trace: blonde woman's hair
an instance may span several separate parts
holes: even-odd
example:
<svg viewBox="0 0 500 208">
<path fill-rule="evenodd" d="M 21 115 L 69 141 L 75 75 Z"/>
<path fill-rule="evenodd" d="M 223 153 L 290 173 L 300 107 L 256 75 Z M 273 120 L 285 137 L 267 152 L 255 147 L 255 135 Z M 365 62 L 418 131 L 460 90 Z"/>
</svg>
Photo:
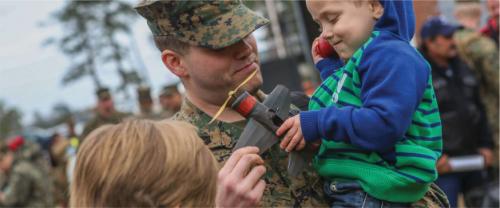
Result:
<svg viewBox="0 0 500 208">
<path fill-rule="evenodd" d="M 115 125 L 109 125 L 100 128 L 90 134 L 79 150 L 71 188 L 70 207 L 121 207 L 125 206 L 144 207 L 174 206 L 191 207 L 215 207 L 215 199 L 218 165 L 211 152 L 197 135 L 195 127 L 186 123 L 175 121 L 162 121 L 158 122 L 142 120 L 131 120 Z"/>
</svg>

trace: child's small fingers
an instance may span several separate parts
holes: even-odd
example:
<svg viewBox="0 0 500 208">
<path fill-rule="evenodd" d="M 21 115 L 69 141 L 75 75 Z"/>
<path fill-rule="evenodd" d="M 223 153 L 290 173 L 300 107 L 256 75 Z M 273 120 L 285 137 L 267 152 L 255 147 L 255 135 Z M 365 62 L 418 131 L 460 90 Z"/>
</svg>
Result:
<svg viewBox="0 0 500 208">
<path fill-rule="evenodd" d="M 297 129 L 292 127 L 292 129 L 291 127 L 283 138 L 282 142 L 280 144 L 281 149 L 285 149 L 291 141 L 297 130 Z"/>
<path fill-rule="evenodd" d="M 286 150 L 287 152 L 291 152 L 296 146 L 300 141 L 301 139 L 301 135 L 299 134 L 295 134 L 288 145 L 287 146 Z"/>
<path fill-rule="evenodd" d="M 306 144 L 305 140 L 302 138 L 300 142 L 297 146 L 295 150 L 298 151 L 302 150 L 302 148 L 303 150 Z"/>
<path fill-rule="evenodd" d="M 285 149 L 285 148 L 289 142 L 290 137 L 289 139 L 289 137 L 285 137 L 285 139 L 284 137 L 280 143 L 280 147 L 281 149 Z"/>
<path fill-rule="evenodd" d="M 293 120 L 291 119 L 287 119 L 278 129 L 276 132 L 276 135 L 279 136 L 280 136 L 285 132 L 291 127 L 292 127 L 293 123 Z"/>
</svg>

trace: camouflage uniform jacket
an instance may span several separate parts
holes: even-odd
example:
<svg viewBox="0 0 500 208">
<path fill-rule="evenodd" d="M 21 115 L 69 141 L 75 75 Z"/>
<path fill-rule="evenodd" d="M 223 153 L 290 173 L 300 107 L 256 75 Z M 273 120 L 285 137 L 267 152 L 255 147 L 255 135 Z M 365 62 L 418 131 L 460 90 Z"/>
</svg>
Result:
<svg viewBox="0 0 500 208">
<path fill-rule="evenodd" d="M 498 140 L 499 122 L 499 67 L 498 50 L 495 42 L 488 38 L 473 30 L 467 29 L 461 29 L 454 34 L 454 38 L 460 56 L 474 72 L 477 79 L 480 83 L 479 88 L 481 98 L 484 105 L 490 127 L 496 142 Z"/>
<path fill-rule="evenodd" d="M 160 113 L 160 117 L 163 119 L 167 119 L 173 116 L 176 112 L 168 110 L 164 110 Z"/>
<path fill-rule="evenodd" d="M 81 136 L 80 137 L 81 141 L 80 144 L 81 144 L 87 135 L 94 130 L 103 125 L 108 124 L 117 124 L 121 122 L 124 119 L 130 115 L 128 114 L 116 111 L 114 114 L 107 118 L 105 117 L 99 116 L 97 113 L 90 121 L 86 123 L 83 131 Z"/>
<path fill-rule="evenodd" d="M 42 169 L 47 172 L 50 168 L 49 160 L 50 156 L 48 152 L 42 150 L 41 146 L 37 143 L 30 141 L 25 141 L 25 142 L 22 147 L 15 152 L 15 156 L 17 160 L 21 160 L 26 161 L 35 166 Z"/>
<path fill-rule="evenodd" d="M 267 185 L 264 194 L 262 203 L 263 207 L 316 207 L 320 206 L 323 207 L 327 205 L 322 196 L 322 182 L 312 169 L 305 171 L 295 179 L 287 175 L 287 166 L 288 162 L 287 153 L 280 150 L 277 144 L 272 149 L 263 155 L 267 172 L 264 177 Z M 227 123 L 220 121 L 216 121 L 211 124 L 207 124 L 211 119 L 211 117 L 196 107 L 185 98 L 180 111 L 170 119 L 189 122 L 198 128 L 198 133 L 205 143 L 211 150 L 221 165 L 228 159 L 236 142 L 246 125 L 246 121 Z"/>
<path fill-rule="evenodd" d="M 141 113 L 138 114 L 140 115 L 135 116 L 135 118 L 149 120 L 159 120 L 166 119 L 160 114 L 152 112 L 146 113 L 141 112 Z"/>
<path fill-rule="evenodd" d="M 9 174 L 6 186 L 3 193 L 4 197 L 3 205 L 11 207 L 49 207 L 53 206 L 52 185 L 52 180 L 50 180 L 47 171 L 25 160 L 16 160 L 13 164 L 11 173 Z"/>
</svg>

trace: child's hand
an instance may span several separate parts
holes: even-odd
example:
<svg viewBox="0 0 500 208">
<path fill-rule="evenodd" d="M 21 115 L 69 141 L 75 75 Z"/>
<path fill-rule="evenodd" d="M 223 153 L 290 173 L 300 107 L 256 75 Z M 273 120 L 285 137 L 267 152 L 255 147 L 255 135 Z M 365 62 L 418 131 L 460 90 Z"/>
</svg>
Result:
<svg viewBox="0 0 500 208">
<path fill-rule="evenodd" d="M 317 50 L 317 49 L 319 42 L 320 37 L 318 37 L 313 41 L 312 45 L 311 52 L 314 64 L 317 64 L 322 58 L 323 60 L 323 57 L 319 55 L 318 51 Z"/>
<path fill-rule="evenodd" d="M 288 152 L 292 151 L 293 150 L 300 150 L 304 148 L 306 143 L 301 130 L 300 119 L 299 115 L 295 115 L 295 116 L 288 118 L 280 127 L 277 131 L 276 134 L 280 137 L 284 132 L 288 132 L 287 133 L 283 139 L 280 144 L 280 147 Z"/>
</svg>

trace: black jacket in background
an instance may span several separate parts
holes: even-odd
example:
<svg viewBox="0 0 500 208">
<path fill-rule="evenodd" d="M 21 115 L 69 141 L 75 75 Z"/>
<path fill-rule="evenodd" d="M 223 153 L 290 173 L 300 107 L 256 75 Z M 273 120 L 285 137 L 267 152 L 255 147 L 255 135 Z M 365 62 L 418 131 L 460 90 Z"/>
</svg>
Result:
<svg viewBox="0 0 500 208">
<path fill-rule="evenodd" d="M 450 156 L 477 154 L 477 149 L 481 147 L 493 148 L 492 136 L 487 122 L 484 107 L 479 97 L 478 82 L 473 73 L 458 57 L 450 60 L 448 68 L 440 67 L 436 64 L 423 52 L 425 58 L 431 64 L 433 84 L 437 99 L 440 112 L 443 131 L 443 154 L 447 154 Z"/>
</svg>

